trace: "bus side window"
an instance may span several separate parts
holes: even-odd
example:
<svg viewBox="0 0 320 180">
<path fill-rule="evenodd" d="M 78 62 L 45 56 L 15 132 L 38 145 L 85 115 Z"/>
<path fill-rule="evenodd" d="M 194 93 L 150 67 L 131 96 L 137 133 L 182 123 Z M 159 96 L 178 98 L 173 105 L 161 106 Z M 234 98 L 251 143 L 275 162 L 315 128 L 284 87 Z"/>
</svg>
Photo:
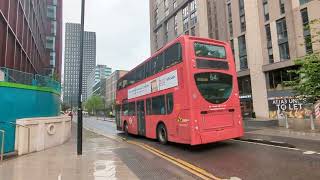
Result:
<svg viewBox="0 0 320 180">
<path fill-rule="evenodd" d="M 122 105 L 122 111 L 124 116 L 128 116 L 128 104 L 126 103 Z"/>
<path fill-rule="evenodd" d="M 152 98 L 152 114 L 155 115 L 162 115 L 166 114 L 165 107 L 165 96 L 163 95 L 160 96 Z"/>
<path fill-rule="evenodd" d="M 169 94 L 167 94 L 166 97 L 167 110 L 167 114 L 171 114 L 173 110 L 174 103 L 173 102 L 173 94 L 171 93 Z"/>
<path fill-rule="evenodd" d="M 151 99 L 150 98 L 146 100 L 146 111 L 147 115 L 151 115 L 152 110 L 151 109 Z"/>
<path fill-rule="evenodd" d="M 168 68 L 176 64 L 180 63 L 182 59 L 181 44 L 179 43 L 176 44 L 168 48 L 165 52 L 165 68 Z"/>
<path fill-rule="evenodd" d="M 135 108 L 135 102 L 130 102 L 128 106 L 128 114 L 129 116 L 133 116 L 137 113 L 135 113 L 136 109 Z"/>
</svg>

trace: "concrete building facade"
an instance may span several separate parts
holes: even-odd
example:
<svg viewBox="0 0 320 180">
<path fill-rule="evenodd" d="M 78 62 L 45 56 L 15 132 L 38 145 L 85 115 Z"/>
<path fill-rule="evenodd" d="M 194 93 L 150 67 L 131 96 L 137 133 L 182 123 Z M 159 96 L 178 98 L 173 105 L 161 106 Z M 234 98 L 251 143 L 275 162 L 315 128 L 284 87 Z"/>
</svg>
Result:
<svg viewBox="0 0 320 180">
<path fill-rule="evenodd" d="M 55 73 L 60 81 L 61 72 L 62 53 L 62 0 L 45 0 L 37 2 L 28 0 L 23 1 L 17 0 L 0 0 L 0 67 L 5 67 L 28 73 L 39 74 L 51 76 Z"/>
<path fill-rule="evenodd" d="M 65 34 L 65 53 L 64 70 L 63 101 L 72 107 L 77 106 L 78 98 L 79 74 L 80 52 L 80 34 L 81 28 L 80 24 L 70 23 L 66 23 Z M 94 69 L 96 65 L 96 36 L 95 32 L 89 32 L 85 31 L 84 36 L 83 68 L 82 95 L 82 99 L 83 101 L 87 99 L 87 80 L 89 75 Z"/>
<path fill-rule="evenodd" d="M 150 31 L 151 49 L 152 54 L 162 47 L 169 41 L 182 34 L 188 34 L 203 37 L 207 37 L 225 41 L 229 41 L 234 54 L 237 69 L 242 111 L 244 116 L 255 116 L 259 118 L 279 118 L 282 111 L 286 111 L 290 117 L 303 117 L 298 114 L 304 114 L 304 104 L 297 99 L 292 99 L 294 95 L 290 87 L 286 87 L 284 82 L 298 78 L 288 73 L 289 69 L 297 69 L 298 67 L 294 65 L 294 60 L 307 54 L 307 53 L 320 50 L 319 43 L 310 44 L 310 38 L 316 35 L 316 29 L 319 29 L 319 25 L 312 25 L 309 29 L 304 28 L 312 21 L 320 18 L 319 8 L 320 4 L 320 0 L 216 0 L 150 0 Z M 292 109 L 291 106 L 300 107 Z M 283 102 L 290 102 L 286 104 Z"/>
<path fill-rule="evenodd" d="M 151 51 L 153 53 L 160 49 L 162 47 L 168 42 L 183 34 L 188 34 L 193 36 L 208 37 L 215 39 L 224 40 L 226 41 L 228 36 L 227 31 L 225 1 L 219 0 L 150 0 L 150 29 Z"/>
<path fill-rule="evenodd" d="M 290 87 L 286 87 L 284 82 L 296 78 L 286 71 L 297 68 L 294 64 L 294 60 L 305 55 L 309 52 L 320 50 L 319 44 L 310 44 L 310 37 L 316 33 L 313 27 L 306 29 L 303 27 L 313 20 L 320 18 L 319 8 L 320 6 L 320 1 L 316 0 L 294 0 L 290 1 L 278 0 L 228 0 L 226 5 L 228 25 L 228 37 L 234 50 L 235 61 L 237 65 L 238 77 L 241 101 L 244 114 L 250 116 L 254 112 L 257 117 L 266 118 L 278 118 L 281 111 L 290 111 L 293 109 L 283 108 L 279 107 L 288 107 L 288 104 L 281 104 L 275 102 L 287 102 L 286 97 L 290 97 L 294 96 Z M 294 111 L 296 112 L 303 111 L 303 106 Z M 296 115 L 291 116 L 296 117 Z"/>
<path fill-rule="evenodd" d="M 108 107 L 112 106 L 115 101 L 117 85 L 117 81 L 129 71 L 121 70 L 116 70 L 106 79 L 105 86 L 105 99 L 106 107 Z"/>
<path fill-rule="evenodd" d="M 87 92 L 87 96 L 88 98 L 94 94 L 96 94 L 100 95 L 101 87 L 103 83 L 101 83 L 102 80 L 107 78 L 111 75 L 112 69 L 110 68 L 106 65 L 97 65 L 93 71 L 89 74 L 87 81 L 88 88 Z"/>
</svg>

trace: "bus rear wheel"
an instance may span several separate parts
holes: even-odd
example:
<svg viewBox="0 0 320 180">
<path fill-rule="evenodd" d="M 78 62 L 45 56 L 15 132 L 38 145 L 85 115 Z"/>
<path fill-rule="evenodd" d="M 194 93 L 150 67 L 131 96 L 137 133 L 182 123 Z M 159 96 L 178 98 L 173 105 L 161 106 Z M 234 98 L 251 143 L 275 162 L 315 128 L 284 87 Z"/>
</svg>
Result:
<svg viewBox="0 0 320 180">
<path fill-rule="evenodd" d="M 157 130 L 157 137 L 158 141 L 162 144 L 167 144 L 168 140 L 167 134 L 167 130 L 164 124 L 163 125 L 162 123 L 158 125 Z"/>
</svg>

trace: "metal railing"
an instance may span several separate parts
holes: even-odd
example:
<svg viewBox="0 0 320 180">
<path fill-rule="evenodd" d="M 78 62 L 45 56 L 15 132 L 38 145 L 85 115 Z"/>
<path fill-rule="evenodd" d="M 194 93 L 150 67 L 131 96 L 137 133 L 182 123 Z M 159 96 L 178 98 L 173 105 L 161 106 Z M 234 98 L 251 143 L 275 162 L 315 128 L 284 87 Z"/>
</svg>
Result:
<svg viewBox="0 0 320 180">
<path fill-rule="evenodd" d="M 33 79 L 33 74 L 19 71 L 12 69 L 1 67 L 0 66 L 0 70 L 5 73 L 3 74 L 5 75 L 4 79 L 6 82 L 10 82 L 22 84 L 29 85 L 34 85 L 32 84 L 34 77 Z"/>
<path fill-rule="evenodd" d="M 16 70 L 3 67 L 0 67 L 0 72 L 1 70 L 4 74 L 4 80 L 5 82 L 9 82 L 21 84 L 34 86 L 45 87 L 51 88 L 56 91 L 59 92 L 61 91 L 61 87 L 60 83 L 54 80 L 50 77 L 37 74 L 28 73 Z"/>
<path fill-rule="evenodd" d="M 0 123 L 5 124 L 9 124 L 9 125 L 22 127 L 27 129 L 28 133 L 28 152 L 30 152 L 30 138 L 31 132 L 30 127 L 28 127 L 24 125 L 19 124 L 11 122 L 6 122 L 0 121 Z M 2 138 L 1 153 L 1 161 L 2 161 L 4 153 L 4 140 L 5 132 L 4 130 L 0 130 L 0 132 L 4 133 L 3 134 Z"/>
</svg>

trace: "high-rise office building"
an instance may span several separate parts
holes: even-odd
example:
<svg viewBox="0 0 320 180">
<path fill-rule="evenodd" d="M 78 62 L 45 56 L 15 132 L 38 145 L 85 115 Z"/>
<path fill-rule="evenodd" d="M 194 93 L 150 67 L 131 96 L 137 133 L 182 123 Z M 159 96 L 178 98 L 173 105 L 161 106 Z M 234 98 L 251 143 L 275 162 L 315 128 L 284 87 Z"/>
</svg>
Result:
<svg viewBox="0 0 320 180">
<path fill-rule="evenodd" d="M 93 71 L 89 74 L 87 81 L 87 98 L 88 98 L 94 94 L 100 95 L 102 83 L 103 85 L 105 81 L 104 82 L 100 82 L 104 79 L 108 78 L 111 74 L 112 69 L 105 65 L 97 65 Z"/>
<path fill-rule="evenodd" d="M 153 54 L 155 52 L 162 47 L 168 42 L 183 34 L 188 34 L 194 36 L 206 37 L 221 40 L 227 40 L 227 28 L 226 17 L 225 0 L 150 0 L 150 28 L 151 50 Z"/>
<path fill-rule="evenodd" d="M 64 73 L 64 80 L 63 97 L 63 101 L 68 104 L 72 106 L 72 107 L 77 106 L 78 102 L 78 95 L 80 58 L 80 36 L 81 28 L 80 24 L 70 23 L 66 23 L 65 34 L 65 50 Z M 89 75 L 95 67 L 96 63 L 96 36 L 95 32 L 90 32 L 84 31 L 84 38 L 83 70 L 82 93 L 82 100 L 87 100 L 87 80 Z"/>
<path fill-rule="evenodd" d="M 14 0 L 0 0 L 0 67 L 5 67 L 25 72 L 36 74 L 48 75 L 52 76 L 55 72 L 59 79 L 61 75 L 62 49 L 62 0 L 44 0 L 36 2 L 28 0 L 24 1 Z"/>
<path fill-rule="evenodd" d="M 306 28 L 310 21 L 320 18 L 319 8 L 320 6 L 320 1 L 316 0 L 292 0 L 288 1 L 284 0 L 227 0 L 226 9 L 227 9 L 228 31 L 230 43 L 234 52 L 235 59 L 237 66 L 239 86 L 242 108 L 244 115 L 249 115 L 255 112 L 257 117 L 268 118 L 278 118 L 281 116 L 280 112 L 287 111 L 290 117 L 303 117 L 299 115 L 304 113 L 304 103 L 294 98 L 291 88 L 285 85 L 285 81 L 291 80 L 295 77 L 288 73 L 288 70 L 298 68 L 294 64 L 294 60 L 305 55 L 310 52 L 320 50 L 319 44 L 309 42 L 316 32 L 312 24 L 310 28 Z"/>
</svg>

